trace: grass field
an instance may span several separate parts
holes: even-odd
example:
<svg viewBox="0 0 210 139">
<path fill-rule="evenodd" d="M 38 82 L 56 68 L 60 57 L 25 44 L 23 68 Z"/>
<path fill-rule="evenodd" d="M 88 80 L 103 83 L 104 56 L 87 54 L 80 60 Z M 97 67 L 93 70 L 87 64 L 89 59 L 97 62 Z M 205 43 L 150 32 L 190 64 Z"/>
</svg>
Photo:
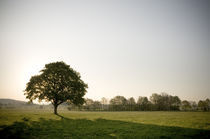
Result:
<svg viewBox="0 0 210 139">
<path fill-rule="evenodd" d="M 0 109 L 0 138 L 25 138 L 29 139 L 42 138 L 87 138 L 126 138 L 124 139 L 131 138 L 210 138 L 210 112 L 81 112 L 59 111 L 59 115 L 52 114 L 52 111 L 28 110 L 14 110 Z"/>
</svg>

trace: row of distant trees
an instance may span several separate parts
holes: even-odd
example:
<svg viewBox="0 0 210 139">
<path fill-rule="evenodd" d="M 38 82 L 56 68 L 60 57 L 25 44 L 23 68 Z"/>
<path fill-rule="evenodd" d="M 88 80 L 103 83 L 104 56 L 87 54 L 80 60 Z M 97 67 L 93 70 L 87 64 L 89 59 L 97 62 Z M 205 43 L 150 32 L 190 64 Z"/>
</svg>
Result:
<svg viewBox="0 0 210 139">
<path fill-rule="evenodd" d="M 173 96 L 166 93 L 160 93 L 162 94 L 153 93 L 149 98 L 149 100 L 147 97 L 139 96 L 138 100 L 137 101 L 132 97 L 127 99 L 123 96 L 116 96 L 109 101 L 105 98 L 104 97 L 99 101 L 95 101 L 91 99 L 85 99 L 85 101 L 84 105 L 78 106 L 76 106 L 72 104 L 67 108 L 70 110 L 77 110 L 98 111 L 181 111 L 210 111 L 210 100 L 208 99 L 204 100 L 200 100 L 197 104 L 195 101 L 191 101 L 183 100 L 182 102 L 178 96 Z"/>
</svg>

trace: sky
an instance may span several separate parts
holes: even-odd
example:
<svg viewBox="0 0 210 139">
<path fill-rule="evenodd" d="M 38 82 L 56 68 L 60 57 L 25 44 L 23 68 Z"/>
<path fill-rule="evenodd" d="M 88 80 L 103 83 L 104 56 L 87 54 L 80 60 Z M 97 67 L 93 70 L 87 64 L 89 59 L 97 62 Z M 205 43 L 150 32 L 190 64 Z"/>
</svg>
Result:
<svg viewBox="0 0 210 139">
<path fill-rule="evenodd" d="M 0 0 L 0 98 L 8 98 L 26 101 L 23 91 L 31 76 L 38 74 L 45 64 L 58 61 L 63 61 L 81 74 L 82 80 L 89 85 L 88 91 L 85 97 L 99 100 L 103 97 L 110 99 L 117 95 L 125 96 L 127 98 L 132 97 L 145 96 L 149 97 L 153 93 L 158 93 L 165 92 L 171 95 L 178 95 L 183 101 L 184 99 L 197 101 L 201 99 L 210 98 L 210 1 L 206 0 L 98 0 L 49 0 Z"/>
</svg>

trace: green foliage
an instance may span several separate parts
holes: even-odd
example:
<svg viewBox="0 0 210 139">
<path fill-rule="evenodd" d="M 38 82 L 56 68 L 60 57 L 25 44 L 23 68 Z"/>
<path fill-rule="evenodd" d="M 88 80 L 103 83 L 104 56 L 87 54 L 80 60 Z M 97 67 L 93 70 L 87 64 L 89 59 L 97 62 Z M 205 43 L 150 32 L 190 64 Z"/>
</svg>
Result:
<svg viewBox="0 0 210 139">
<path fill-rule="evenodd" d="M 183 100 L 185 101 L 182 101 L 181 109 L 185 111 L 187 111 L 191 109 L 191 105 L 190 104 L 187 100 Z"/>
<path fill-rule="evenodd" d="M 110 100 L 110 105 L 109 109 L 112 111 L 121 111 L 126 110 L 127 106 L 127 101 L 125 97 L 123 96 L 117 96 L 113 98 Z"/>
<path fill-rule="evenodd" d="M 93 111 L 93 110 L 97 111 L 102 109 L 102 105 L 101 102 L 97 101 L 93 101 L 92 99 L 87 99 L 89 98 L 85 99 L 85 102 L 83 106 L 80 107 L 84 110 L 89 110 Z"/>
<path fill-rule="evenodd" d="M 26 98 L 27 98 L 31 101 L 35 99 L 48 101 L 53 103 L 52 104 L 54 105 L 55 109 L 54 113 L 56 114 L 57 112 L 57 106 L 64 102 L 68 101 L 76 105 L 83 104 L 84 102 L 83 96 L 85 95 L 86 90 L 88 86 L 81 79 L 81 77 L 79 73 L 74 70 L 68 65 L 63 62 L 56 62 L 54 63 L 50 63 L 45 65 L 45 67 L 41 72 L 39 75 L 32 76 L 30 80 L 27 84 L 25 91 Z"/>
<path fill-rule="evenodd" d="M 1 139 L 8 138 L 28 138 L 32 139 L 39 138 L 104 138 L 209 138 L 210 134 L 210 112 L 73 112 L 61 111 L 60 113 L 61 115 L 56 116 L 47 111 L 22 111 L 0 110 L 0 133 Z"/>
<path fill-rule="evenodd" d="M 205 111 L 209 111 L 210 109 L 210 100 L 208 99 L 202 101 L 201 99 L 198 103 L 198 107 L 202 110 Z"/>
<path fill-rule="evenodd" d="M 151 101 L 155 106 L 154 110 L 179 110 L 179 106 L 181 105 L 181 101 L 178 96 L 173 96 L 166 94 L 168 93 L 164 93 L 158 94 L 154 93 L 150 98 Z"/>
<path fill-rule="evenodd" d="M 135 105 L 136 103 L 134 98 L 132 97 L 128 99 L 127 102 L 128 105 Z"/>
<path fill-rule="evenodd" d="M 149 105 L 150 107 L 151 105 L 147 97 L 142 97 L 140 95 L 137 101 L 138 107 L 139 105 L 139 110 L 143 110 L 143 111 L 147 110 L 151 110 L 150 109 Z"/>
<path fill-rule="evenodd" d="M 110 104 L 113 105 L 126 105 L 127 103 L 127 101 L 125 97 L 123 96 L 118 96 L 114 97 L 114 98 L 110 100 Z"/>
</svg>

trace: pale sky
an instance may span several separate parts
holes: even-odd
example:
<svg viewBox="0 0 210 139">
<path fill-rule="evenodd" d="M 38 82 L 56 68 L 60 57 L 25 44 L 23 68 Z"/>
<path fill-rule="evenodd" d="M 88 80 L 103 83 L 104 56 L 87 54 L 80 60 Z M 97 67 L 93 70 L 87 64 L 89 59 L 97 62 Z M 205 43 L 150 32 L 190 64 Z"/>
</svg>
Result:
<svg viewBox="0 0 210 139">
<path fill-rule="evenodd" d="M 67 0 L 0 0 L 0 89 L 0 98 L 8 98 L 20 100 L 26 100 L 23 91 L 31 76 L 37 74 L 49 62 L 63 61 L 68 64 L 77 71 L 81 73 L 82 79 L 90 86 L 85 97 L 91 98 L 99 101 L 102 97 L 111 98 L 117 95 L 128 97 L 149 96 L 153 93 L 165 92 L 172 95 L 177 95 L 182 99 L 193 100 L 197 101 L 203 99 L 210 98 L 210 1 L 206 0 L 77 0 L 73 1 Z"/>
</svg>

